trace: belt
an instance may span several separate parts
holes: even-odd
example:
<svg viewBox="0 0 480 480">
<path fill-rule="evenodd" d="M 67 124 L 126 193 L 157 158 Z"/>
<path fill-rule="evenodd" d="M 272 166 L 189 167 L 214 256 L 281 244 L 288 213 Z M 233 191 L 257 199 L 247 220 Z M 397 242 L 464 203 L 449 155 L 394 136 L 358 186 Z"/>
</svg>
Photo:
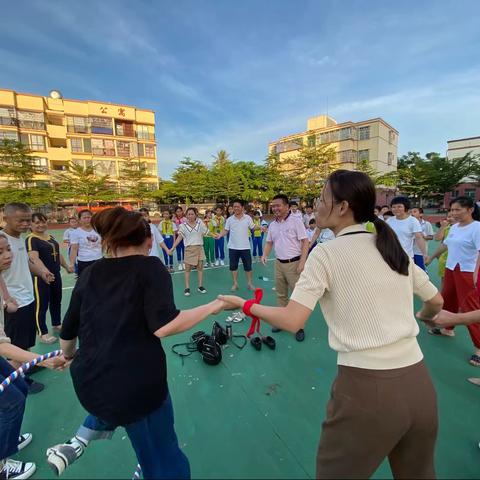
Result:
<svg viewBox="0 0 480 480">
<path fill-rule="evenodd" d="M 301 256 L 297 256 L 290 259 L 276 259 L 281 263 L 292 263 L 300 260 Z"/>
</svg>

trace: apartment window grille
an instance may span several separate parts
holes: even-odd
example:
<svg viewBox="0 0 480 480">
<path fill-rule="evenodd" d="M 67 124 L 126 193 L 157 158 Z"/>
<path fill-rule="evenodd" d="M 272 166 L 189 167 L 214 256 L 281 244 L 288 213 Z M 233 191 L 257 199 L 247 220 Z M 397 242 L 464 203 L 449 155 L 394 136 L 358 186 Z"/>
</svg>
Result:
<svg viewBox="0 0 480 480">
<path fill-rule="evenodd" d="M 366 126 L 364 127 L 360 127 L 358 130 L 358 139 L 361 140 L 366 140 L 370 139 L 370 126 Z"/>
<path fill-rule="evenodd" d="M 17 114 L 18 121 L 18 125 L 23 128 L 36 129 L 45 130 L 45 121 L 43 112 L 38 112 L 18 111 Z"/>
<path fill-rule="evenodd" d="M 141 140 L 148 140 L 152 139 L 148 130 L 148 126 L 146 125 L 137 125 L 137 138 Z"/>
<path fill-rule="evenodd" d="M 72 116 L 67 116 L 67 131 L 71 133 L 89 133 L 88 118 L 84 117 Z"/>
<path fill-rule="evenodd" d="M 145 144 L 145 157 L 152 158 L 156 157 L 155 156 L 155 146 L 153 145 Z"/>
<path fill-rule="evenodd" d="M 359 150 L 358 155 L 358 160 L 361 161 L 369 161 L 369 150 L 367 149 L 363 150 Z"/>
<path fill-rule="evenodd" d="M 100 117 L 89 117 L 91 130 L 92 133 L 112 135 L 113 133 L 112 122 L 112 118 Z"/>
<path fill-rule="evenodd" d="M 0 125 L 15 126 L 17 125 L 16 112 L 14 108 L 10 108 L 2 107 L 0 109 Z"/>
<path fill-rule="evenodd" d="M 393 164 L 394 154 L 392 152 L 388 152 L 387 161 L 387 165 L 391 166 Z"/>
<path fill-rule="evenodd" d="M 115 120 L 115 124 L 116 134 L 118 136 L 124 136 L 133 137 L 135 136 L 134 127 L 132 122 L 126 122 Z"/>
<path fill-rule="evenodd" d="M 0 130 L 0 140 L 6 139 L 9 140 L 17 141 L 19 140 L 18 133 L 14 131 L 12 131 Z"/>
</svg>

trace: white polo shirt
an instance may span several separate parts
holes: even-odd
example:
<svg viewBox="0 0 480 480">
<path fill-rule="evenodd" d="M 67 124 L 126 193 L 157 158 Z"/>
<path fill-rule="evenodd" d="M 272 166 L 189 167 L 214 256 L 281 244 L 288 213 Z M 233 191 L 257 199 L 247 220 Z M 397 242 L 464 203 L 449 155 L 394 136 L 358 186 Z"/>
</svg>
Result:
<svg viewBox="0 0 480 480">
<path fill-rule="evenodd" d="M 234 215 L 228 217 L 224 229 L 230 232 L 230 235 L 228 243 L 228 248 L 234 250 L 250 250 L 250 245 L 249 236 L 250 230 L 254 228 L 254 223 L 252 219 L 249 215 L 243 214 L 242 217 L 238 218 Z"/>
<path fill-rule="evenodd" d="M 32 278 L 29 267 L 29 259 L 25 243 L 25 239 L 13 237 L 3 232 L 7 238 L 13 255 L 13 260 L 10 268 L 2 272 L 5 283 L 10 295 L 14 297 L 20 308 L 31 304 L 34 300 L 33 285 Z"/>
</svg>

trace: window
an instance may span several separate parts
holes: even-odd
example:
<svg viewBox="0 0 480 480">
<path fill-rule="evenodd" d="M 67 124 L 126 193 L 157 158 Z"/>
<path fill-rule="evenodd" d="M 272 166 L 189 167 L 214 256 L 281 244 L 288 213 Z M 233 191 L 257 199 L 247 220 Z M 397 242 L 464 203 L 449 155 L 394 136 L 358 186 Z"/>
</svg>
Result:
<svg viewBox="0 0 480 480">
<path fill-rule="evenodd" d="M 71 148 L 72 152 L 76 153 L 81 152 L 79 153 L 83 152 L 83 143 L 81 138 L 71 138 L 70 140 L 71 144 Z"/>
<path fill-rule="evenodd" d="M 144 157 L 145 155 L 145 153 L 144 144 L 139 143 L 138 145 L 137 143 L 137 153 L 138 157 Z"/>
<path fill-rule="evenodd" d="M 115 161 L 105 160 L 99 160 L 95 161 L 95 173 L 102 175 L 116 176 L 116 163 Z"/>
<path fill-rule="evenodd" d="M 84 117 L 72 116 L 67 116 L 67 131 L 71 133 L 89 133 L 88 122 L 88 118 Z"/>
<path fill-rule="evenodd" d="M 133 124 L 132 122 L 127 122 L 123 121 L 115 120 L 115 125 L 116 135 L 121 136 L 123 136 L 134 137 L 135 135 Z"/>
<path fill-rule="evenodd" d="M 154 139 L 154 135 L 149 133 L 147 125 L 137 125 L 137 138 L 140 139 L 145 140 L 149 140 Z"/>
<path fill-rule="evenodd" d="M 37 168 L 39 172 L 44 172 L 44 173 L 48 172 L 48 160 L 47 158 L 39 157 L 33 157 L 33 166 L 34 164 Z"/>
<path fill-rule="evenodd" d="M 17 114 L 18 121 L 18 125 L 23 128 L 38 129 L 45 130 L 45 123 L 44 116 L 43 112 L 36 112 L 18 111 Z"/>
<path fill-rule="evenodd" d="M 359 150 L 358 153 L 358 161 L 369 161 L 369 150 L 367 149 L 365 150 Z"/>
<path fill-rule="evenodd" d="M 72 138 L 70 139 L 71 145 L 71 149 L 73 153 L 90 153 L 91 151 L 91 141 L 90 139 L 82 138 Z"/>
<path fill-rule="evenodd" d="M 63 126 L 63 116 L 59 115 L 48 115 L 47 119 L 49 124 L 53 125 L 62 126 Z"/>
<path fill-rule="evenodd" d="M 388 152 L 387 163 L 387 165 L 391 166 L 393 163 L 394 158 L 394 154 L 392 152 Z"/>
<path fill-rule="evenodd" d="M 307 142 L 308 147 L 314 147 L 316 144 L 316 136 L 313 135 L 308 137 Z"/>
<path fill-rule="evenodd" d="M 147 173 L 148 173 L 149 176 L 156 176 L 157 172 L 156 171 L 156 165 L 153 163 L 145 163 L 144 165 Z"/>
<path fill-rule="evenodd" d="M 118 141 L 116 142 L 117 148 L 117 155 L 121 157 L 131 157 L 131 151 L 130 142 Z"/>
<path fill-rule="evenodd" d="M 466 188 L 464 192 L 465 192 L 465 196 L 472 198 L 474 200 L 475 200 L 475 196 L 476 190 L 475 188 Z"/>
<path fill-rule="evenodd" d="M 0 125 L 16 126 L 17 124 L 16 116 L 16 112 L 14 108 L 2 107 L 0 107 Z"/>
<path fill-rule="evenodd" d="M 91 147 L 93 155 L 110 156 L 115 156 L 115 151 L 114 144 L 113 140 L 101 139 L 95 138 L 91 140 Z"/>
<path fill-rule="evenodd" d="M 340 139 L 339 130 L 334 130 L 327 132 L 323 132 L 319 134 L 319 143 L 322 144 L 334 142 L 338 141 Z"/>
<path fill-rule="evenodd" d="M 389 133 L 389 141 L 390 143 L 394 143 L 395 141 L 396 136 L 394 131 L 390 130 Z"/>
<path fill-rule="evenodd" d="M 34 134 L 30 135 L 30 148 L 33 150 L 37 150 L 44 151 L 45 149 L 45 137 L 40 135 L 32 135 Z"/>
<path fill-rule="evenodd" d="M 346 151 L 342 151 L 338 152 L 337 157 L 339 162 L 342 163 L 356 163 L 357 159 L 357 152 L 353 150 L 344 150 Z"/>
<path fill-rule="evenodd" d="M 6 139 L 11 140 L 18 141 L 18 136 L 17 132 L 14 131 L 0 130 L 0 140 Z"/>
<path fill-rule="evenodd" d="M 113 135 L 112 118 L 98 117 L 90 117 L 89 119 L 92 133 Z"/>
<path fill-rule="evenodd" d="M 21 134 L 20 139 L 21 143 L 28 146 L 31 150 L 41 151 L 45 151 L 45 137 L 40 135 L 28 134 Z"/>
<path fill-rule="evenodd" d="M 155 158 L 155 145 L 145 144 L 145 157 L 154 158 Z"/>
<path fill-rule="evenodd" d="M 276 145 L 276 153 L 280 153 L 293 150 L 297 150 L 303 146 L 303 140 L 301 137 L 296 139 L 281 142 Z"/>
<path fill-rule="evenodd" d="M 358 139 L 361 140 L 366 140 L 370 139 L 370 126 L 366 126 L 364 127 L 360 127 L 358 130 Z"/>
<path fill-rule="evenodd" d="M 348 127 L 340 129 L 339 134 L 339 138 L 340 140 L 344 140 L 349 139 L 353 137 L 353 130 L 351 127 Z"/>
</svg>

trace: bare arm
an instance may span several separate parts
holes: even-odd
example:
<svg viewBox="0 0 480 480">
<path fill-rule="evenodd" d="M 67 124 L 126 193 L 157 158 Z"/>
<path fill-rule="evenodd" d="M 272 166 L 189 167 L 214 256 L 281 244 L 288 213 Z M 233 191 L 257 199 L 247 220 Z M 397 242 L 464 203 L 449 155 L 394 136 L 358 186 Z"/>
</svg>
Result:
<svg viewBox="0 0 480 480">
<path fill-rule="evenodd" d="M 177 232 L 177 235 L 175 240 L 170 250 L 171 251 L 173 251 L 176 247 L 183 239 L 183 237 L 181 233 L 179 232 Z"/>
<path fill-rule="evenodd" d="M 162 338 L 183 332 L 193 327 L 202 321 L 210 315 L 219 313 L 224 308 L 224 302 L 218 299 L 209 303 L 190 309 L 181 311 L 174 320 L 165 325 L 154 332 L 155 336 Z"/>
<path fill-rule="evenodd" d="M 273 242 L 271 241 L 267 241 L 265 245 L 264 252 L 262 258 L 262 263 L 264 263 L 265 264 L 268 257 L 271 251 L 273 246 Z"/>
<path fill-rule="evenodd" d="M 77 339 L 75 338 L 71 340 L 66 340 L 60 339 L 60 346 L 63 351 L 64 357 L 67 358 L 71 358 L 75 355 L 77 348 L 76 349 Z"/>
<path fill-rule="evenodd" d="M 39 255 L 38 251 L 33 250 L 28 252 L 28 254 L 30 261 L 30 269 L 32 272 L 32 263 L 37 268 L 40 270 L 46 270 L 46 268 L 44 264 L 40 258 L 39 259 Z"/>
<path fill-rule="evenodd" d="M 301 273 L 304 269 L 306 260 L 307 260 L 309 248 L 310 244 L 308 238 L 306 238 L 301 241 L 302 251 L 300 260 L 297 269 L 297 273 Z"/>
<path fill-rule="evenodd" d="M 79 247 L 79 244 L 71 244 L 70 255 L 70 265 L 75 265 L 77 259 Z"/>
<path fill-rule="evenodd" d="M 11 359 L 12 365 L 16 368 L 25 362 L 29 362 L 39 356 L 39 354 L 22 349 L 10 343 L 0 343 L 0 356 L 6 357 Z M 58 368 L 63 366 L 64 361 L 59 357 L 50 359 L 38 364 L 47 368 Z"/>
<path fill-rule="evenodd" d="M 321 232 L 320 228 L 316 227 L 313 235 L 311 240 L 310 241 L 310 246 L 314 244 L 317 240 L 319 237 Z"/>
<path fill-rule="evenodd" d="M 437 293 L 433 298 L 429 300 L 424 302 L 422 308 L 416 315 L 417 318 L 428 323 L 432 321 L 433 318 L 439 313 L 443 306 L 443 298 L 440 293 Z"/>
<path fill-rule="evenodd" d="M 229 230 L 225 230 L 225 228 L 221 233 L 214 235 L 215 240 L 216 239 L 219 239 L 226 236 L 229 232 Z"/>
<path fill-rule="evenodd" d="M 421 232 L 417 232 L 416 234 L 415 232 L 415 240 L 418 247 L 424 257 L 427 257 L 426 241 L 425 240 L 422 233 Z"/>
<path fill-rule="evenodd" d="M 433 318 L 432 322 L 435 326 L 440 327 L 446 327 L 458 325 L 467 325 L 475 323 L 480 323 L 480 310 L 473 311 L 464 313 L 453 313 L 445 310 L 441 310 L 437 316 Z"/>
</svg>

